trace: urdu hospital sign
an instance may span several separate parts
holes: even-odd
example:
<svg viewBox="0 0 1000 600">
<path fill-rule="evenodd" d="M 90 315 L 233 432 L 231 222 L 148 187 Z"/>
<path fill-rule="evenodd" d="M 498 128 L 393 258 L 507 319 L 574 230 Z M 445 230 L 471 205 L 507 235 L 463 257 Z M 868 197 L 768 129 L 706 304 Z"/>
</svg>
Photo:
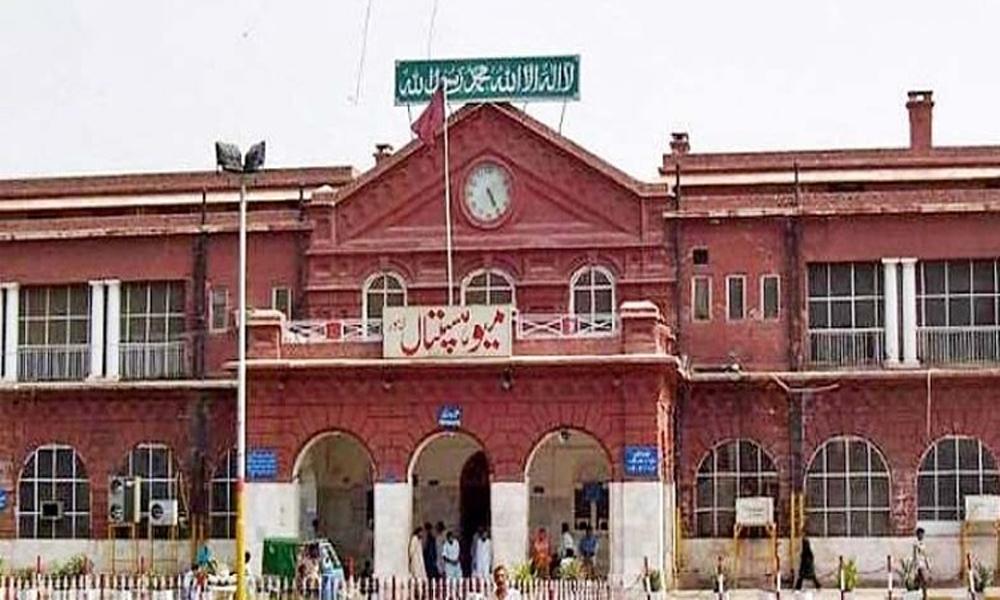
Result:
<svg viewBox="0 0 1000 600">
<path fill-rule="evenodd" d="M 580 91 L 580 55 L 575 55 L 557 56 L 484 58 L 440 60 L 397 61 L 395 67 L 395 105 L 407 105 L 427 102 L 443 81 L 448 100 L 465 101 L 511 101 L 578 100 Z"/>
</svg>

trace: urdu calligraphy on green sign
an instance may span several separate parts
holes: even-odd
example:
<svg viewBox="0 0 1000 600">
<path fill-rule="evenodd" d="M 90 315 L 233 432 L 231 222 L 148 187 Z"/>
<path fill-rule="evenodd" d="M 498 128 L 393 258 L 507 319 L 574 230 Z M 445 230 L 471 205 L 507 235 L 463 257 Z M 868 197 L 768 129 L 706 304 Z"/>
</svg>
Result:
<svg viewBox="0 0 1000 600">
<path fill-rule="evenodd" d="M 492 58 L 441 60 L 397 61 L 395 68 L 395 105 L 405 105 L 427 102 L 443 81 L 448 100 L 465 101 L 517 100 L 579 100 L 579 55 L 563 56 Z"/>
</svg>

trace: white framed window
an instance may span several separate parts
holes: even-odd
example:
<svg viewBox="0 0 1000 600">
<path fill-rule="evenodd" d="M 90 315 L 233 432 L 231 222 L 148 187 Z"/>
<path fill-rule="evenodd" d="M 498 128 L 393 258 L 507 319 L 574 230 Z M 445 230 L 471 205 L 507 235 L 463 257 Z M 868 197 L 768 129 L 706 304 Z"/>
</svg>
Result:
<svg viewBox="0 0 1000 600">
<path fill-rule="evenodd" d="M 700 275 L 692 277 L 692 299 L 691 304 L 693 321 L 707 321 L 711 320 L 712 295 L 711 288 L 711 277 L 703 275 Z"/>
<path fill-rule="evenodd" d="M 870 442 L 862 438 L 850 436 L 842 436 L 830 439 L 817 449 L 808 466 L 806 477 L 806 530 L 809 535 L 831 537 L 863 537 L 890 535 L 890 475 L 882 453 Z"/>
<path fill-rule="evenodd" d="M 364 284 L 362 295 L 362 311 L 365 335 L 376 335 L 381 333 L 383 309 L 387 306 L 406 306 L 407 298 L 407 292 L 401 276 L 391 272 L 382 272 L 371 276 Z"/>
<path fill-rule="evenodd" d="M 17 537 L 22 538 L 45 539 L 87 539 L 91 536 L 90 484 L 82 459 L 73 447 L 60 444 L 49 444 L 38 447 L 28 458 L 21 472 L 18 484 L 17 507 Z"/>
<path fill-rule="evenodd" d="M 745 319 L 746 313 L 746 275 L 728 275 L 726 278 L 727 320 L 734 321 Z"/>
<path fill-rule="evenodd" d="M 218 333 L 227 331 L 229 328 L 229 318 L 230 306 L 229 291 L 227 287 L 221 286 L 213 286 L 210 293 L 209 317 L 210 321 L 210 331 Z"/>
<path fill-rule="evenodd" d="M 292 319 L 292 291 L 289 287 L 281 286 L 271 288 L 271 308 L 282 313 L 286 319 Z"/>
<path fill-rule="evenodd" d="M 609 332 L 615 330 L 615 285 L 614 278 L 610 271 L 603 267 L 591 265 L 581 268 L 572 276 L 570 284 L 570 311 L 579 321 L 579 331 L 592 333 Z"/>
<path fill-rule="evenodd" d="M 88 374 L 90 358 L 90 291 L 88 285 L 56 285 L 52 286 L 25 286 L 20 288 L 19 340 L 18 378 L 23 381 L 83 379 Z"/>
<path fill-rule="evenodd" d="M 1000 324 L 1000 261 L 993 259 L 929 261 L 919 263 L 917 280 L 918 326 L 927 327 L 982 327 L 993 328 Z M 993 353 L 997 352 L 994 341 Z"/>
<path fill-rule="evenodd" d="M 780 295 L 780 276 L 773 274 L 766 274 L 761 276 L 760 281 L 760 305 L 761 315 L 764 320 L 777 320 L 780 315 L 781 306 Z"/>
<path fill-rule="evenodd" d="M 159 443 L 139 443 L 128 453 L 125 464 L 118 474 L 122 476 L 140 478 L 140 510 L 141 518 L 137 528 L 138 535 L 145 537 L 148 530 L 149 506 L 151 500 L 179 500 L 180 474 L 172 450 L 169 446 Z M 166 539 L 169 535 L 169 528 L 161 527 L 153 527 L 153 536 L 158 539 Z M 183 517 L 185 511 L 182 502 L 178 509 Z"/>
<path fill-rule="evenodd" d="M 515 304 L 514 286 L 511 278 L 497 269 L 475 271 L 465 278 L 462 284 L 462 305 L 494 305 Z"/>
<path fill-rule="evenodd" d="M 210 524 L 210 537 L 214 539 L 232 539 L 235 535 L 236 499 L 236 468 L 237 464 L 235 451 L 231 450 L 224 454 L 216 464 L 210 484 L 209 512 Z"/>
<path fill-rule="evenodd" d="M 1000 475 L 995 458 L 986 446 L 977 438 L 962 436 L 949 436 L 940 439 L 928 448 L 920 464 L 917 479 L 917 521 L 960 521 L 965 519 L 965 495 L 1000 494 Z"/>
<path fill-rule="evenodd" d="M 696 535 L 700 537 L 729 537 L 733 535 L 736 499 L 741 497 L 768 496 L 774 498 L 777 507 L 778 485 L 778 474 L 772 457 L 755 441 L 747 439 L 736 439 L 716 444 L 702 460 L 696 475 L 696 498 L 695 507 Z"/>
<path fill-rule="evenodd" d="M 882 281 L 881 270 L 878 263 L 816 263 L 808 265 L 808 313 L 810 330 L 845 329 L 874 329 L 882 327 Z"/>
</svg>

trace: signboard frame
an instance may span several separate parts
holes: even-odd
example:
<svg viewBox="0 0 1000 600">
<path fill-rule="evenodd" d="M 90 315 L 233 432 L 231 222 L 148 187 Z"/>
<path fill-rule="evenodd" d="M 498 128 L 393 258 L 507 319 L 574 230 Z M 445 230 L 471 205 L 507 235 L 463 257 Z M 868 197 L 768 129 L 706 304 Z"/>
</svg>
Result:
<svg viewBox="0 0 1000 600">
<path fill-rule="evenodd" d="M 382 326 L 382 356 L 387 359 L 424 360 L 429 359 L 449 360 L 509 358 L 513 353 L 513 305 L 471 305 L 467 306 L 412 306 L 384 307 Z"/>
<path fill-rule="evenodd" d="M 623 463 L 624 471 L 627 476 L 648 478 L 659 476 L 660 464 L 659 448 L 655 445 L 626 445 L 623 454 Z"/>
<path fill-rule="evenodd" d="M 278 471 L 278 461 L 277 450 L 273 448 L 253 448 L 248 450 L 246 457 L 246 475 L 248 481 L 272 481 L 277 479 Z"/>
<path fill-rule="evenodd" d="M 769 496 L 754 496 L 752 497 L 741 497 L 736 499 L 735 504 L 735 514 L 736 524 L 742 527 L 766 527 L 774 525 L 774 499 Z M 766 515 L 766 521 L 759 518 L 747 518 L 747 512 L 751 515 L 762 513 Z M 741 520 L 741 513 L 743 517 Z"/>
<path fill-rule="evenodd" d="M 461 427 L 462 417 L 462 407 L 455 405 L 443 405 L 438 410 L 437 418 L 439 426 L 446 429 L 457 429 Z"/>
<path fill-rule="evenodd" d="M 580 99 L 580 54 L 566 55 L 470 58 L 435 60 L 396 60 L 394 70 L 394 102 L 397 107 L 427 102 L 443 80 L 446 84 L 446 93 L 449 100 L 478 102 L 499 101 L 576 101 Z"/>
</svg>

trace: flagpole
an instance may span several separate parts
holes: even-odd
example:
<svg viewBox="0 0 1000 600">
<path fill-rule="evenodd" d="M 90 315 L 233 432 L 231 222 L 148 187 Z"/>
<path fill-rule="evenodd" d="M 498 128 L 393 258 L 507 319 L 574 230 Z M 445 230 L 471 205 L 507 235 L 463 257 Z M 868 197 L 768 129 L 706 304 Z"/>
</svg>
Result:
<svg viewBox="0 0 1000 600">
<path fill-rule="evenodd" d="M 453 264 L 452 230 L 450 184 L 449 150 L 448 131 L 448 107 L 446 86 L 442 84 L 442 90 L 444 105 L 443 135 L 444 141 L 444 174 L 445 196 L 446 241 L 448 291 L 448 306 L 454 305 Z"/>
</svg>

